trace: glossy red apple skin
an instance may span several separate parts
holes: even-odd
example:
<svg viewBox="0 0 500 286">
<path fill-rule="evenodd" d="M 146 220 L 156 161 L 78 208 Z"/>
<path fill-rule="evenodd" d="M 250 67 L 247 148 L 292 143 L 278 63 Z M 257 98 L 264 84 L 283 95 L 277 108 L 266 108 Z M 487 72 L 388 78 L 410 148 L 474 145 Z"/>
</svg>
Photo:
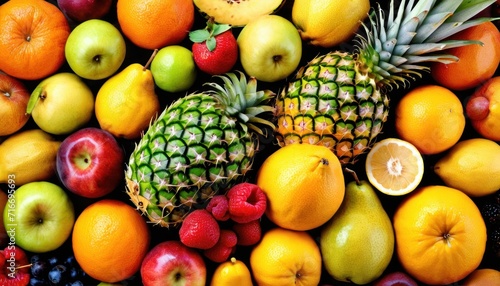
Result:
<svg viewBox="0 0 500 286">
<path fill-rule="evenodd" d="M 124 151 L 114 137 L 108 132 L 102 129 L 94 127 L 87 127 L 74 132 L 64 139 L 60 146 L 57 154 L 56 163 L 57 172 L 61 181 L 67 189 L 76 194 L 88 198 L 98 198 L 106 195 L 112 192 L 121 182 L 124 178 L 124 170 L 125 158 Z"/>
<path fill-rule="evenodd" d="M 418 283 L 406 273 L 400 271 L 396 271 L 396 272 L 389 273 L 377 280 L 373 285 L 376 286 L 418 286 Z"/>
<path fill-rule="evenodd" d="M 158 244 L 147 253 L 142 263 L 140 271 L 142 280 L 144 286 L 204 286 L 206 282 L 206 266 L 201 254 L 190 248 L 184 245 L 180 241 L 170 240 Z"/>
<path fill-rule="evenodd" d="M 58 0 L 57 2 L 58 6 L 62 12 L 66 15 L 66 17 L 78 23 L 83 22 L 87 20 L 94 19 L 101 19 L 110 11 L 112 0 Z"/>
<path fill-rule="evenodd" d="M 30 97 L 30 93 L 23 83 L 17 79 L 2 72 L 0 72 L 0 121 L 3 124 L 8 124 L 0 128 L 0 136 L 6 136 L 14 133 L 21 129 L 26 124 L 30 117 L 26 113 L 26 108 Z"/>
</svg>

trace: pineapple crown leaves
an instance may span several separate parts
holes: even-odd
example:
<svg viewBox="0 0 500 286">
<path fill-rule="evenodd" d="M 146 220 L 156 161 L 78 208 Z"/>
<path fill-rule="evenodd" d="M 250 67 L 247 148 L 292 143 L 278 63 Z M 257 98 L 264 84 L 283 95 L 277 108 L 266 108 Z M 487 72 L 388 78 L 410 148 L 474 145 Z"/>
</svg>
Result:
<svg viewBox="0 0 500 286">
<path fill-rule="evenodd" d="M 447 49 L 473 44 L 483 44 L 478 41 L 456 40 L 445 40 L 450 36 L 470 27 L 489 21 L 497 20 L 494 18 L 472 18 L 497 0 L 420 0 L 415 5 L 415 0 L 402 0 L 396 13 L 394 1 L 391 0 L 387 19 L 385 13 L 378 4 L 378 13 L 374 11 L 368 15 L 368 23 L 362 23 L 367 36 L 357 35 L 356 40 L 358 44 L 359 58 L 365 65 L 364 69 L 375 76 L 376 81 L 384 85 L 394 84 L 398 87 L 398 82 L 406 83 L 408 77 L 412 78 L 412 75 L 421 76 L 420 71 L 428 71 L 430 68 L 421 63 L 432 62 L 450 63 L 459 60 L 455 56 L 440 52 Z"/>
<path fill-rule="evenodd" d="M 223 107 L 226 113 L 231 116 L 239 119 L 243 123 L 242 126 L 246 132 L 249 128 L 261 135 L 264 135 L 264 131 L 256 125 L 258 124 L 265 125 L 275 130 L 274 124 L 258 116 L 265 112 L 273 112 L 274 108 L 266 103 L 276 95 L 270 90 L 257 90 L 257 81 L 253 76 L 248 80 L 243 72 L 238 71 L 240 76 L 239 79 L 235 73 L 227 73 L 224 75 L 215 75 L 222 80 L 224 84 L 222 86 L 214 82 L 208 82 L 204 84 L 214 88 L 208 92 L 217 99 Z"/>
<path fill-rule="evenodd" d="M 197 43 L 201 43 L 205 42 L 206 47 L 209 51 L 213 51 L 216 47 L 216 43 L 215 36 L 219 35 L 231 29 L 231 26 L 226 24 L 216 24 L 211 16 L 207 22 L 207 26 L 203 29 L 193 31 L 189 32 L 189 38 L 192 42 Z"/>
</svg>

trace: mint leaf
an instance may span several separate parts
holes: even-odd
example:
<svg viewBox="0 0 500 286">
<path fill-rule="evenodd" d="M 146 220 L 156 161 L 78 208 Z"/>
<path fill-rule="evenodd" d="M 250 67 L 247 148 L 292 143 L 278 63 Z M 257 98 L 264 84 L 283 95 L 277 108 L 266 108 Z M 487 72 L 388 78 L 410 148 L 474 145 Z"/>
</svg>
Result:
<svg viewBox="0 0 500 286">
<path fill-rule="evenodd" d="M 205 41 L 210 38 L 210 34 L 207 30 L 203 29 L 204 30 L 197 30 L 189 32 L 189 39 L 193 42 L 197 43 L 201 43 Z"/>
</svg>

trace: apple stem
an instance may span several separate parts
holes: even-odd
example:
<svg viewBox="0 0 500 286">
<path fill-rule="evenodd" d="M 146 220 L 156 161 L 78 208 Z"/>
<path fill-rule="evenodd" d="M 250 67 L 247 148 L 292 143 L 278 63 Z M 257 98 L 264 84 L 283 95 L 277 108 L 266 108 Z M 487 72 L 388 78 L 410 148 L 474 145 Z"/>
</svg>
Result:
<svg viewBox="0 0 500 286">
<path fill-rule="evenodd" d="M 156 55 L 158 51 L 158 49 L 155 49 L 152 54 L 151 56 L 145 65 L 144 64 L 143 71 L 144 71 L 148 68 L 151 63 Z"/>
</svg>

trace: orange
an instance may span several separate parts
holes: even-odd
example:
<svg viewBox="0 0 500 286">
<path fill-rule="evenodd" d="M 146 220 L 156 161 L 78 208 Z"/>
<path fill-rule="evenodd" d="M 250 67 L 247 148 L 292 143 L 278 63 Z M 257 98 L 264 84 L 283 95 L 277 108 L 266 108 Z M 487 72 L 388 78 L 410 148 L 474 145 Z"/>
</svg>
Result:
<svg viewBox="0 0 500 286">
<path fill-rule="evenodd" d="M 423 159 L 417 148 L 409 142 L 395 138 L 387 138 L 374 144 L 367 155 L 365 167 L 369 181 L 374 187 L 383 193 L 390 195 L 404 195 L 416 189 L 423 177 L 424 171 L 424 164 Z"/>
<path fill-rule="evenodd" d="M 148 250 L 150 239 L 149 231 L 145 221 L 134 208 L 121 201 L 110 199 L 106 199 L 95 202 L 84 209 L 75 222 L 72 239 L 72 244 L 75 258 L 84 271 L 94 279 L 105 282 L 112 283 L 127 279 L 139 271 L 142 261 Z"/>
<path fill-rule="evenodd" d="M 117 5 L 117 16 L 119 24 L 124 35 L 136 45 L 142 48 L 149 49 L 159 49 L 166 46 L 177 44 L 186 38 L 190 30 L 194 23 L 194 5 L 192 0 L 146 0 L 142 1 L 126 0 L 118 0 Z"/>
<path fill-rule="evenodd" d="M 494 269 L 486 268 L 478 269 L 473 271 L 470 275 L 468 275 L 461 285 L 466 286 L 500 286 L 500 271 Z"/>
<path fill-rule="evenodd" d="M 500 62 L 500 33 L 496 26 L 490 22 L 485 23 L 472 27 L 466 29 L 450 37 L 449 39 L 462 40 L 476 40 L 482 42 L 484 45 L 474 44 L 450 49 L 446 52 L 459 58 L 458 62 L 446 64 L 440 63 L 436 63 L 431 66 L 431 75 L 442 86 L 455 90 L 463 90 L 475 87 L 493 76 Z"/>
<path fill-rule="evenodd" d="M 434 185 L 419 188 L 410 194 L 397 208 L 394 214 L 393 221 L 396 240 L 396 250 L 398 259 L 405 270 L 413 277 L 426 284 L 435 285 L 447 285 L 463 279 L 478 267 L 481 262 L 485 252 L 487 235 L 485 223 L 477 206 L 467 195 L 456 189 L 444 186 Z"/>
<path fill-rule="evenodd" d="M 436 85 L 426 85 L 415 88 L 401 98 L 396 107 L 395 116 L 395 128 L 400 138 L 413 144 L 423 154 L 436 154 L 444 151 L 448 149 L 458 142 L 465 128 L 465 117 L 463 107 L 461 101 L 453 92 L 446 88 Z"/>
<path fill-rule="evenodd" d="M 265 233 L 259 243 L 252 250 L 250 254 L 250 266 L 255 280 L 259 286 L 286 286 L 290 285 L 303 286 L 315 286 L 319 285 L 321 275 L 322 261 L 321 255 L 319 247 L 312 236 L 307 232 L 284 229 L 278 227 L 270 230 Z"/>
<path fill-rule="evenodd" d="M 65 44 L 70 32 L 70 27 L 63 13 L 54 5 L 46 1 L 34 0 L 11 0 L 0 6 L 0 26 L 3 30 L 0 34 L 0 70 L 14 77 L 29 80 L 35 80 L 43 78 L 56 72 L 63 64 L 65 60 L 64 52 Z"/>
<path fill-rule="evenodd" d="M 473 127 L 479 134 L 488 139 L 496 141 L 500 141 L 500 76 L 495 76 L 487 81 L 476 90 L 469 99 L 466 105 L 466 113 L 470 120 Z"/>
<path fill-rule="evenodd" d="M 263 190 L 267 197 L 266 216 L 277 225 L 284 228 L 295 230 L 309 230 L 320 226 L 325 223 L 333 216 L 340 206 L 343 200 L 345 192 L 345 186 L 343 173 L 339 160 L 330 149 L 321 145 L 303 144 L 296 143 L 282 147 L 269 156 L 263 163 L 258 171 L 257 178 L 257 185 Z"/>
</svg>

